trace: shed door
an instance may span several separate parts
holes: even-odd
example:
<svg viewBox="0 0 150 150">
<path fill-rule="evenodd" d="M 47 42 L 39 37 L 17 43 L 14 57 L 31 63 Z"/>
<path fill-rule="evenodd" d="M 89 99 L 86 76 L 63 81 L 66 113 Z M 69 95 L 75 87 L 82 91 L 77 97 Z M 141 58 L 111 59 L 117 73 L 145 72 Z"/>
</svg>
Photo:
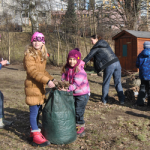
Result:
<svg viewBox="0 0 150 150">
<path fill-rule="evenodd" d="M 120 48 L 119 51 L 120 55 L 119 53 L 119 58 L 121 65 L 122 69 L 128 70 L 132 70 L 132 38 L 122 38 L 121 40 L 120 38 L 119 45 Z"/>
</svg>

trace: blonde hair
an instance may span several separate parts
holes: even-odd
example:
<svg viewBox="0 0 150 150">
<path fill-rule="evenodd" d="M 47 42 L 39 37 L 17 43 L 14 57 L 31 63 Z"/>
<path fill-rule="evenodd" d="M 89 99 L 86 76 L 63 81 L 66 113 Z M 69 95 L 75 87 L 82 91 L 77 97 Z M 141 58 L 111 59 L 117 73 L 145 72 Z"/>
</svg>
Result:
<svg viewBox="0 0 150 150">
<path fill-rule="evenodd" d="M 62 67 L 61 74 L 66 73 L 66 68 L 67 64 L 66 64 Z M 79 69 L 77 65 L 75 68 L 75 73 L 79 72 Z"/>
<path fill-rule="evenodd" d="M 37 57 L 38 53 L 38 51 L 31 45 L 33 44 L 29 45 L 28 45 L 26 50 L 25 53 L 26 56 L 28 52 L 30 55 L 31 56 L 35 58 Z M 44 43 L 41 50 L 42 55 L 41 56 L 41 60 L 42 62 L 47 59 L 47 49 Z"/>
</svg>

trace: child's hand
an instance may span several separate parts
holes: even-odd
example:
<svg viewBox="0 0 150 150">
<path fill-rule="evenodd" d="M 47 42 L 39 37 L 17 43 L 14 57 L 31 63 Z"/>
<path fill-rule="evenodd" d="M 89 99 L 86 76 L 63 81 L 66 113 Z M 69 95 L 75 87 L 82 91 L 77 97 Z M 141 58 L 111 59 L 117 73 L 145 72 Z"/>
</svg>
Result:
<svg viewBox="0 0 150 150">
<path fill-rule="evenodd" d="M 53 79 L 53 82 L 57 82 L 57 80 L 55 79 Z"/>
<path fill-rule="evenodd" d="M 51 81 L 48 82 L 48 87 L 50 88 L 54 88 L 55 86 L 55 84 Z"/>
<path fill-rule="evenodd" d="M 5 66 L 7 64 L 7 60 L 2 60 L 0 63 L 3 65 L 1 66 Z"/>
</svg>

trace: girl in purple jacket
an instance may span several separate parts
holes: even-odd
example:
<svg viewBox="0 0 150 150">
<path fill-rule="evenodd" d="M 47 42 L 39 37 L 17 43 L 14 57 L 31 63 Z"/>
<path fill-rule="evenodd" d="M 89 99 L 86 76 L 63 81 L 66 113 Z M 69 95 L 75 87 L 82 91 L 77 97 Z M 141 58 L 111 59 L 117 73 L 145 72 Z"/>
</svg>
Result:
<svg viewBox="0 0 150 150">
<path fill-rule="evenodd" d="M 62 78 L 61 80 L 69 81 L 70 85 L 67 91 L 69 91 L 67 92 L 73 91 L 73 95 L 75 99 L 75 103 L 76 121 L 77 133 L 79 136 L 80 137 L 84 137 L 85 135 L 85 126 L 84 115 L 85 107 L 89 99 L 90 91 L 89 83 L 88 82 L 87 75 L 84 69 L 84 64 L 85 64 L 81 59 L 81 53 L 80 53 L 78 48 L 75 48 L 69 52 L 66 65 L 63 67 L 62 72 Z"/>
</svg>

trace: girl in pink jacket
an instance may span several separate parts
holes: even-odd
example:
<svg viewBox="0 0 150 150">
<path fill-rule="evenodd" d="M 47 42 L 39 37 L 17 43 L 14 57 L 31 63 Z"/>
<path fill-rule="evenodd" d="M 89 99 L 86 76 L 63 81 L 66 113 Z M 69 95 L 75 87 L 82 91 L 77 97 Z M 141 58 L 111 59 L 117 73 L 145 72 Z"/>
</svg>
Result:
<svg viewBox="0 0 150 150">
<path fill-rule="evenodd" d="M 66 65 L 63 67 L 62 72 L 62 78 L 61 80 L 69 81 L 70 85 L 67 91 L 69 91 L 67 92 L 73 91 L 73 93 L 75 100 L 76 121 L 77 133 L 79 136 L 80 137 L 86 136 L 85 135 L 85 130 L 84 132 L 85 126 L 84 115 L 85 107 L 89 99 L 90 91 L 89 83 L 88 82 L 87 75 L 84 69 L 84 64 L 85 64 L 81 59 L 81 54 L 78 48 L 75 48 L 69 52 Z"/>
</svg>

